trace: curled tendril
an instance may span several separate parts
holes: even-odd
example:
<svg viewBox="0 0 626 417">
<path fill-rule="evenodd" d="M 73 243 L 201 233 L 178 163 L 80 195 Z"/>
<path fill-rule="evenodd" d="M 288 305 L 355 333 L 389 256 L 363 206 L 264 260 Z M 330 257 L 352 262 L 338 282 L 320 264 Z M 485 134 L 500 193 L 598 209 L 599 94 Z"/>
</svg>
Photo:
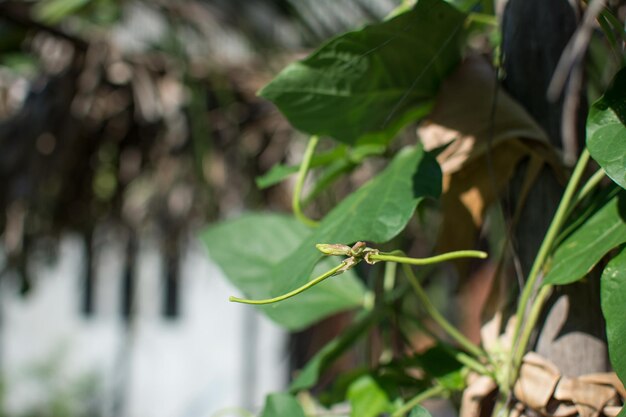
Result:
<svg viewBox="0 0 626 417">
<path fill-rule="evenodd" d="M 403 252 L 397 251 L 387 253 L 383 253 L 376 249 L 368 247 L 365 242 L 360 241 L 355 243 L 352 247 L 342 244 L 317 244 L 316 247 L 322 254 L 329 256 L 347 256 L 341 263 L 330 270 L 315 278 L 300 287 L 282 295 L 272 298 L 256 300 L 240 298 L 231 296 L 229 300 L 233 302 L 258 305 L 269 304 L 285 300 L 294 296 L 312 287 L 333 276 L 341 274 L 351 269 L 363 260 L 370 265 L 382 261 L 395 262 L 399 263 L 417 265 L 424 265 L 437 263 L 459 258 L 487 258 L 487 253 L 480 251 L 460 251 L 452 252 L 428 258 L 411 258 L 404 256 Z"/>
</svg>

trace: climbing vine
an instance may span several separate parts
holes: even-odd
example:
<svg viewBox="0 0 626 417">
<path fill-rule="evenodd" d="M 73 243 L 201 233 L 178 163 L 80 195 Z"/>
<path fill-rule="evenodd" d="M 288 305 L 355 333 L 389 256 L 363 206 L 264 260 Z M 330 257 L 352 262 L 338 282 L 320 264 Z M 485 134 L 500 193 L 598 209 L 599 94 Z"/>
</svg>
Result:
<svg viewBox="0 0 626 417">
<path fill-rule="evenodd" d="M 571 171 L 529 115 L 503 92 L 487 106 L 484 133 L 462 128 L 483 116 L 457 112 L 447 119 L 439 116 L 464 100 L 482 100 L 457 93 L 456 103 L 442 102 L 451 81 L 479 69 L 498 81 L 505 76 L 500 69 L 498 23 L 488 2 L 448 2 L 441 0 L 421 0 L 413 7 L 403 5 L 385 21 L 333 38 L 307 57 L 286 67 L 258 94 L 274 103 L 295 128 L 311 136 L 299 167 L 276 167 L 258 182 L 268 187 L 297 172 L 292 201 L 293 214 L 252 213 L 211 227 L 201 235 L 212 257 L 246 298 L 230 297 L 230 301 L 254 305 L 285 329 L 299 330 L 341 311 L 354 311 L 352 325 L 318 352 L 293 380 L 288 392 L 268 396 L 262 417 L 291 417 L 322 415 L 335 405 L 348 403 L 351 417 L 429 415 L 419 404 L 431 397 L 461 398 L 462 411 L 503 416 L 529 408 L 546 414 L 549 400 L 578 410 L 582 400 L 573 385 L 548 362 L 531 352 L 530 339 L 547 300 L 556 287 L 584 279 L 595 268 L 604 268 L 601 279 L 602 310 L 606 321 L 610 357 L 615 373 L 603 374 L 603 378 L 576 380 L 587 389 L 601 387 L 609 393 L 599 402 L 583 404 L 601 415 L 616 415 L 623 405 L 626 357 L 622 341 L 626 338 L 626 260 L 623 249 L 626 233 L 626 69 L 619 70 L 590 109 L 585 146 Z M 567 185 L 516 303 L 516 312 L 493 338 L 477 342 L 463 332 L 427 292 L 426 283 L 433 280 L 441 263 L 456 265 L 460 280 L 480 259 L 498 266 L 495 280 L 506 280 L 512 255 L 492 238 L 489 253 L 470 247 L 438 252 L 436 248 L 451 246 L 445 233 L 434 239 L 432 256 L 419 258 L 408 254 L 417 229 L 411 222 L 416 219 L 424 229 L 440 198 L 472 212 L 469 222 L 442 207 L 441 220 L 453 233 L 487 228 L 488 202 L 497 209 L 497 198 L 512 175 L 512 169 L 527 155 L 537 167 L 547 166 L 566 178 Z M 403 349 L 395 349 L 389 340 L 381 341 L 388 354 L 380 354 L 367 368 L 347 374 L 316 401 L 297 401 L 317 384 L 324 370 L 376 328 L 393 327 L 403 338 Z M 339 180 L 365 165 L 370 168 L 387 165 L 317 220 L 308 215 L 312 203 Z M 534 400 L 525 388 L 531 368 L 557 377 L 543 404 Z M 598 16 L 611 54 L 619 44 L 614 34 L 624 35 L 624 25 L 606 6 Z M 470 40 L 479 37 L 491 46 L 491 62 L 478 58 Z M 406 133 L 406 126 L 426 120 L 417 139 Z M 414 333 L 430 341 L 428 349 L 416 349 L 411 342 Z M 495 115 L 511 121 L 507 126 L 497 125 Z M 470 179 L 464 188 L 457 185 L 463 175 Z M 480 205 L 468 196 L 470 191 L 480 196 Z M 397 279 L 399 263 L 404 280 Z"/>
</svg>

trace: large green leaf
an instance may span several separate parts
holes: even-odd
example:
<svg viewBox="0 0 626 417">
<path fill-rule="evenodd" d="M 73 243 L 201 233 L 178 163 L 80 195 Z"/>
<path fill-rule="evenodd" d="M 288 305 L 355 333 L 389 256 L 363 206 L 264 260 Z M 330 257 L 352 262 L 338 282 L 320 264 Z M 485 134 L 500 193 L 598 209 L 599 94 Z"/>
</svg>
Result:
<svg viewBox="0 0 626 417">
<path fill-rule="evenodd" d="M 626 241 L 626 192 L 622 191 L 611 199 L 607 203 L 594 213 L 562 242 L 555 251 L 549 271 L 542 284 L 553 284 L 562 285 L 574 282 L 584 277 L 600 260 L 609 251 Z"/>
<path fill-rule="evenodd" d="M 256 295 L 264 297 L 272 297 L 285 293 L 306 283 L 310 278 L 312 270 L 321 257 L 320 252 L 314 246 L 318 243 L 339 243 L 346 244 L 358 241 L 368 241 L 378 243 L 386 242 L 402 231 L 412 216 L 418 203 L 426 197 L 437 197 L 441 191 L 441 172 L 439 166 L 433 156 L 424 152 L 421 147 L 406 148 L 397 155 L 387 168 L 363 186 L 346 198 L 327 215 L 316 229 L 300 244 L 298 248 L 281 262 L 267 278 L 270 291 Z M 300 295 L 279 303 L 263 307 L 267 312 L 283 304 L 293 304 L 296 310 Z M 340 275 L 326 281 L 342 283 L 344 276 Z M 305 314 L 315 314 L 314 310 Z M 333 262 L 338 263 L 339 259 L 335 258 Z"/>
<path fill-rule="evenodd" d="M 265 213 L 247 214 L 238 219 L 225 222 L 209 228 L 202 233 L 202 239 L 209 251 L 210 256 L 221 268 L 232 283 L 245 294 L 252 297 L 262 297 L 271 291 L 273 284 L 272 269 L 289 255 L 312 231 L 289 216 Z M 264 309 L 268 316 L 279 324 L 291 329 L 302 328 L 328 315 L 340 310 L 352 308 L 361 304 L 365 289 L 352 272 L 343 273 L 341 281 L 329 280 L 300 295 L 297 303 L 282 302 L 269 309 Z M 329 259 L 319 265 L 322 268 L 330 269 L 332 260 Z"/>
<path fill-rule="evenodd" d="M 592 105 L 587 122 L 587 146 L 591 155 L 605 171 L 607 175 L 623 188 L 626 188 L 626 68 L 622 68 L 615 77 L 612 84 L 602 97 Z"/>
<path fill-rule="evenodd" d="M 460 43 L 465 15 L 442 0 L 420 0 L 413 9 L 384 22 L 367 26 L 362 29 L 341 35 L 329 41 L 305 60 L 291 64 L 258 93 L 263 97 L 273 101 L 294 127 L 310 134 L 329 136 L 339 141 L 352 144 L 359 140 L 368 141 L 387 142 L 406 124 L 428 114 L 441 82 L 457 65 L 461 58 Z"/>
<path fill-rule="evenodd" d="M 265 405 L 260 417 L 306 417 L 305 413 L 300 405 L 294 397 L 285 393 L 277 393 L 267 395 Z"/>
<path fill-rule="evenodd" d="M 626 385 L 626 275 L 626 247 L 621 252 L 608 263 L 603 272 L 601 280 L 601 304 L 606 323 L 607 336 L 610 358 L 614 369 L 621 381 Z"/>
<path fill-rule="evenodd" d="M 389 410 L 391 406 L 387 395 L 384 391 L 370 375 L 365 375 L 352 383 L 348 390 L 347 397 L 351 405 L 351 417 L 377 417 L 382 413 Z"/>
</svg>

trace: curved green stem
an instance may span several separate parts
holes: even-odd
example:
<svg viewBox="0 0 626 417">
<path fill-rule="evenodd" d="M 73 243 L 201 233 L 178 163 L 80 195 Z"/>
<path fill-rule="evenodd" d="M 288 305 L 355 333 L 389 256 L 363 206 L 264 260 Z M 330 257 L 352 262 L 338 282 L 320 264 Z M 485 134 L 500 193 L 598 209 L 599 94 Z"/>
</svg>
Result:
<svg viewBox="0 0 626 417">
<path fill-rule="evenodd" d="M 345 261 L 334 268 L 317 277 L 298 288 L 285 294 L 273 298 L 257 300 L 237 298 L 237 297 L 230 296 L 228 301 L 241 303 L 258 305 L 274 303 L 290 298 L 314 286 L 328 278 L 334 275 L 341 273 L 341 269 L 346 265 Z"/>
<path fill-rule="evenodd" d="M 491 377 L 492 379 L 496 379 L 494 373 L 482 364 L 472 357 L 463 352 L 458 351 L 454 353 L 455 359 L 464 365 L 468 368 L 481 375 Z"/>
<path fill-rule="evenodd" d="M 580 190 L 576 196 L 574 204 L 578 203 L 592 191 L 602 180 L 605 176 L 605 172 L 604 169 L 600 168 L 591 176 Z"/>
<path fill-rule="evenodd" d="M 444 262 L 450 260 L 462 258 L 478 258 L 482 259 L 487 258 L 488 254 L 482 251 L 468 250 L 450 252 L 435 256 L 426 258 L 412 258 L 404 256 L 404 252 L 398 250 L 387 253 L 370 254 L 368 258 L 372 261 L 380 261 L 395 262 L 403 264 L 418 265 L 416 266 L 426 265 Z"/>
<path fill-rule="evenodd" d="M 356 166 L 349 161 L 345 160 L 341 160 L 336 163 L 332 164 L 320 175 L 312 189 L 302 201 L 301 205 L 305 207 L 307 206 L 335 181 L 343 175 L 351 171 Z"/>
<path fill-rule="evenodd" d="M 528 316 L 527 322 L 522 332 L 513 357 L 513 372 L 510 379 L 513 381 L 517 378 L 517 373 L 533 330 L 538 320 L 545 303 L 552 292 L 552 285 L 544 285 L 538 293 L 534 301 Z"/>
<path fill-rule="evenodd" d="M 453 339 L 466 350 L 478 358 L 488 358 L 487 353 L 468 339 L 453 326 L 437 309 L 430 300 L 409 265 L 403 263 L 403 270 L 406 276 L 413 288 L 423 307 L 433 320 Z"/>
<path fill-rule="evenodd" d="M 315 150 L 319 141 L 319 136 L 313 135 L 310 139 L 303 157 L 303 160 L 300 166 L 292 199 L 292 207 L 295 217 L 304 224 L 311 227 L 316 227 L 319 223 L 309 218 L 303 213 L 301 203 L 301 196 L 305 180 L 308 173 Z"/>
<path fill-rule="evenodd" d="M 444 393 L 446 389 L 442 386 L 438 385 L 425 390 L 410 400 L 391 415 L 391 417 L 403 417 L 407 413 L 411 411 L 414 407 L 418 405 L 422 402 L 430 398 L 438 396 Z"/>
<path fill-rule="evenodd" d="M 588 150 L 585 148 L 581 154 L 566 188 L 556 212 L 541 245 L 521 294 L 516 314 L 517 319 L 514 330 L 513 337 L 513 346 L 505 363 L 505 376 L 506 386 L 500 388 L 507 395 L 513 382 L 511 378 L 518 371 L 512 369 L 514 365 L 513 360 L 515 349 L 520 340 L 525 313 L 540 275 L 539 273 L 548 257 L 558 233 L 563 224 L 577 187 L 583 174 L 590 157 Z"/>
</svg>

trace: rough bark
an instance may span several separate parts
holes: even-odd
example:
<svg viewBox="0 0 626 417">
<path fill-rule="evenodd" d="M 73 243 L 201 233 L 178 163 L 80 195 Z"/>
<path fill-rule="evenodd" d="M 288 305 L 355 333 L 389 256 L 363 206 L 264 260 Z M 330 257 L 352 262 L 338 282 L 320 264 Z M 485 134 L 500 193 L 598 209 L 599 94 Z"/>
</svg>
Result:
<svg viewBox="0 0 626 417">
<path fill-rule="evenodd" d="M 503 48 L 506 78 L 504 84 L 508 92 L 519 101 L 547 132 L 553 144 L 560 148 L 562 143 L 561 126 L 563 101 L 551 102 L 545 97 L 547 89 L 562 52 L 577 26 L 577 14 L 568 0 L 510 0 L 504 14 L 503 29 Z M 603 322 L 599 304 L 598 279 L 559 288 L 549 300 L 541 329 L 538 334 L 535 350 L 555 363 L 564 375 L 575 376 L 591 372 L 606 370 L 608 365 Z M 524 277 L 528 273 L 562 194 L 563 186 L 557 182 L 554 175 L 546 168 L 540 175 L 523 209 L 517 228 L 514 232 L 514 243 Z M 524 166 L 515 178 L 511 191 L 511 206 L 516 207 L 515 198 L 524 178 Z M 578 141 L 584 140 L 585 100 L 578 114 Z"/>
</svg>

